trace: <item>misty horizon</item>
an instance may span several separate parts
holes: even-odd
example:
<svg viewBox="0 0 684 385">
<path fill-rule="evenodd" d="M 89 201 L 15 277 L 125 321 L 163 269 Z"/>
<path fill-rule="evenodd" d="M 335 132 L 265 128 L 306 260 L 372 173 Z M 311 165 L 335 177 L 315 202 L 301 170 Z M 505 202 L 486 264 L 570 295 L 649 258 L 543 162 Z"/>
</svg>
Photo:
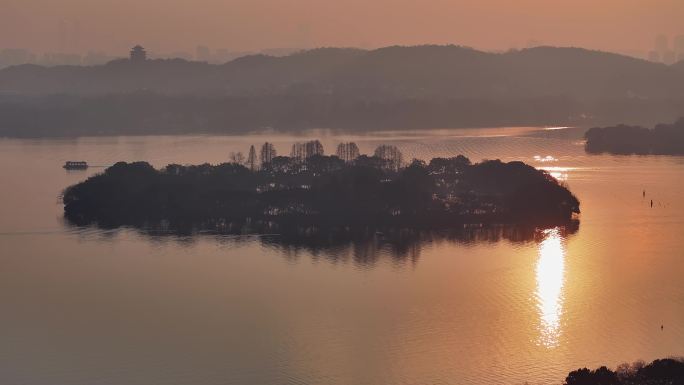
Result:
<svg viewBox="0 0 684 385">
<path fill-rule="evenodd" d="M 16 1 L 7 0 L 0 18 L 0 48 L 19 48 L 38 53 L 72 53 L 101 52 L 116 56 L 125 56 L 132 45 L 141 44 L 150 51 L 162 54 L 185 53 L 195 54 L 197 46 L 234 52 L 257 52 L 272 48 L 357 47 L 367 49 L 396 45 L 458 44 L 488 51 L 502 51 L 542 45 L 579 47 L 646 57 L 662 43 L 660 36 L 666 36 L 668 48 L 677 52 L 677 37 L 684 34 L 679 18 L 684 12 L 684 3 L 669 0 L 624 2 L 615 0 L 605 1 L 598 7 L 588 0 L 555 2 L 552 6 L 538 0 L 527 0 L 513 4 L 498 0 L 470 4 L 433 1 L 429 4 L 415 1 L 392 3 L 381 1 L 370 4 L 354 1 L 343 4 L 327 1 L 294 0 L 281 2 L 266 0 L 256 2 L 203 0 L 189 4 L 177 1 L 164 2 L 163 8 L 155 0 L 146 3 L 102 1 L 96 5 L 80 0 L 61 1 L 59 8 L 43 0 Z"/>
<path fill-rule="evenodd" d="M 282 57 L 304 52 L 330 48 L 341 49 L 351 49 L 363 51 L 376 51 L 384 48 L 399 47 L 422 47 L 427 46 L 460 47 L 486 53 L 500 54 L 536 48 L 576 48 L 619 55 L 669 65 L 684 61 L 684 35 L 679 35 L 672 39 L 672 46 L 659 44 L 657 42 L 667 41 L 667 36 L 659 34 L 656 38 L 656 45 L 652 51 L 617 51 L 593 49 L 576 46 L 562 46 L 547 44 L 532 39 L 525 48 L 512 47 L 502 50 L 490 50 L 459 44 L 431 44 L 403 45 L 397 44 L 379 47 L 358 47 L 354 46 L 336 47 L 329 46 L 309 47 L 274 47 L 243 51 L 235 51 L 224 48 L 214 49 L 205 45 L 197 45 L 192 51 L 183 51 L 161 52 L 149 50 L 146 45 L 147 59 L 151 60 L 164 59 L 177 59 L 215 64 L 224 64 L 246 56 L 262 55 L 276 57 Z M 0 69 L 16 65 L 33 64 L 49 67 L 58 65 L 87 66 L 103 65 L 116 60 L 129 58 L 130 51 L 121 54 L 102 51 L 89 50 L 82 52 L 36 52 L 23 48 L 0 48 Z"/>
</svg>

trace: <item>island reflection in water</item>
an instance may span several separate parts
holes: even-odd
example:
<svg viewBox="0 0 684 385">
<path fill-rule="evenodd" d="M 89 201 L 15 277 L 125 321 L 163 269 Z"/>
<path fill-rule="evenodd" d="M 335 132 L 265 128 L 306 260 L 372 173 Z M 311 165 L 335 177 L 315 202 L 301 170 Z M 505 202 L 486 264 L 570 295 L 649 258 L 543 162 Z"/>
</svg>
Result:
<svg viewBox="0 0 684 385">
<path fill-rule="evenodd" d="M 579 229 L 579 219 L 574 219 L 560 226 L 542 227 L 531 225 L 494 225 L 474 224 L 443 230 L 390 227 L 374 228 L 324 228 L 312 227 L 278 228 L 250 225 L 241 224 L 237 226 L 222 224 L 218 230 L 215 223 L 198 223 L 169 226 L 167 222 L 137 226 L 112 227 L 93 225 L 79 225 L 65 219 L 65 223 L 76 233 L 89 238 L 109 239 L 119 231 L 130 229 L 152 242 L 176 242 L 180 244 L 190 244 L 202 237 L 212 237 L 225 246 L 237 245 L 257 241 L 264 247 L 275 251 L 290 261 L 296 261 L 304 254 L 316 259 L 324 259 L 335 263 L 350 262 L 359 267 L 373 267 L 380 259 L 391 259 L 395 264 L 417 263 L 422 250 L 447 242 L 452 244 L 473 245 L 480 243 L 494 243 L 505 241 L 515 244 L 534 242 L 539 243 L 542 249 L 547 247 L 549 240 L 574 235 Z"/>
</svg>

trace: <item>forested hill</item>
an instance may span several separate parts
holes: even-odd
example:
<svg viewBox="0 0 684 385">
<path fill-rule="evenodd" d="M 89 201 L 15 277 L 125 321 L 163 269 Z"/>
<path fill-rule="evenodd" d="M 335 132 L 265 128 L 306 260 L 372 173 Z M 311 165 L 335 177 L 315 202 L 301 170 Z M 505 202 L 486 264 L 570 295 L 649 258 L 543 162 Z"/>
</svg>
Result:
<svg viewBox="0 0 684 385">
<path fill-rule="evenodd" d="M 684 64 L 668 66 L 615 54 L 575 48 L 542 47 L 502 53 L 492 53 L 456 46 L 397 46 L 371 50 L 332 48 L 314 49 L 284 57 L 248 56 L 220 65 L 174 59 L 134 62 L 124 59 L 93 67 L 62 66 L 49 68 L 30 65 L 11 67 L 0 71 L 0 136 L 21 137 L 151 134 L 234 133 L 266 129 L 281 131 L 327 128 L 344 130 L 421 129 L 425 128 L 562 125 L 586 127 L 624 122 L 647 125 L 684 116 Z"/>
<path fill-rule="evenodd" d="M 330 94 L 380 99 L 426 97 L 471 98 L 522 98 L 557 96 L 585 99 L 606 98 L 670 98 L 684 96 L 684 72 L 677 66 L 668 66 L 614 54 L 575 48 L 542 47 L 502 53 L 490 53 L 457 46 L 424 46 L 402 47 L 396 46 L 367 51 L 356 49 L 327 48 L 310 50 L 284 57 L 246 56 L 219 66 L 182 60 L 150 60 L 140 63 L 133 63 L 127 60 L 117 60 L 101 66 L 84 67 L 74 66 L 43 67 L 32 65 L 12 67 L 0 71 L 0 93 L 28 95 L 63 94 L 85 95 L 123 93 L 143 90 L 165 94 L 238 95 L 307 94 Z"/>
</svg>

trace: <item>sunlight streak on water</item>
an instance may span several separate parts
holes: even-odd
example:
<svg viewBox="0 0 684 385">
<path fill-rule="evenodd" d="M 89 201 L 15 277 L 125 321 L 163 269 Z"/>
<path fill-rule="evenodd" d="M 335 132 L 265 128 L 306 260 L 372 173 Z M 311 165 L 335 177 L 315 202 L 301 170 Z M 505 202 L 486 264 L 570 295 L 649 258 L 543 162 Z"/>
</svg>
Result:
<svg viewBox="0 0 684 385">
<path fill-rule="evenodd" d="M 549 172 L 550 175 L 560 182 L 564 182 L 568 180 L 568 175 L 570 171 L 576 170 L 576 168 L 568 167 L 537 167 L 540 169 Z"/>
<path fill-rule="evenodd" d="M 558 159 L 550 155 L 545 156 L 543 157 L 539 155 L 536 155 L 533 157 L 535 161 L 542 162 L 554 162 L 558 161 Z"/>
<path fill-rule="evenodd" d="M 544 230 L 544 239 L 539 246 L 539 257 L 536 268 L 536 280 L 537 284 L 536 291 L 537 306 L 539 318 L 539 337 L 538 344 L 548 348 L 553 348 L 558 346 L 561 332 L 560 321 L 563 311 L 563 291 L 565 267 L 565 252 L 562 244 L 559 228 Z"/>
</svg>

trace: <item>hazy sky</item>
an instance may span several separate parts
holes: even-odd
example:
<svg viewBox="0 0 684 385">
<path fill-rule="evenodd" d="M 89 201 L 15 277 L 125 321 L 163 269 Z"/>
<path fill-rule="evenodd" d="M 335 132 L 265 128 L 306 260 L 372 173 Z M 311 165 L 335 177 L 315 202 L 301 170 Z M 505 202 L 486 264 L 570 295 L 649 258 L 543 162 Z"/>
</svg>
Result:
<svg viewBox="0 0 684 385">
<path fill-rule="evenodd" d="M 157 52 L 184 51 L 193 52 L 196 44 L 204 44 L 214 49 L 246 50 L 275 47 L 351 46 L 374 47 L 396 44 L 450 43 L 466 45 L 484 49 L 501 49 L 526 46 L 530 39 L 552 45 L 569 45 L 618 51 L 651 49 L 655 36 L 662 33 L 672 36 L 684 33 L 684 0 L 191 0 L 0 0 L 0 48 L 22 47 L 40 51 L 81 51 L 96 49 L 122 54 L 134 43 L 140 43 Z"/>
</svg>

